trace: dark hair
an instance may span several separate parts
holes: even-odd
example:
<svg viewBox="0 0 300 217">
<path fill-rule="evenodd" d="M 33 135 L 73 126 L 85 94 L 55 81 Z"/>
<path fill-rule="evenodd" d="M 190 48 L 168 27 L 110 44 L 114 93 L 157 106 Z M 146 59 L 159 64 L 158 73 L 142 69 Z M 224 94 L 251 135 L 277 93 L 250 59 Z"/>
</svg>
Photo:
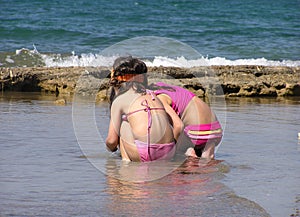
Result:
<svg viewBox="0 0 300 217">
<path fill-rule="evenodd" d="M 142 61 L 136 58 L 134 58 L 130 56 L 126 57 L 120 57 L 115 60 L 113 65 L 113 69 L 116 76 L 118 75 L 131 74 L 140 74 L 147 73 L 147 68 L 146 64 Z"/>
<path fill-rule="evenodd" d="M 113 70 L 110 81 L 110 86 L 119 88 L 119 95 L 123 94 L 131 88 L 132 88 L 138 93 L 145 94 L 146 92 L 146 88 L 148 85 L 148 81 L 146 76 L 144 76 L 143 82 L 138 82 L 133 79 L 134 80 L 125 81 L 121 81 L 116 78 L 119 76 L 123 76 L 128 74 L 135 75 L 143 74 L 147 73 L 147 68 L 146 64 L 142 61 L 136 58 L 130 57 L 132 56 L 128 56 L 126 57 L 120 57 L 115 60 L 113 66 Z M 109 99 L 110 103 L 111 105 L 116 96 L 117 98 L 114 88 L 112 88 Z"/>
<path fill-rule="evenodd" d="M 149 89 L 154 91 L 156 90 L 160 90 L 162 89 L 174 92 L 176 91 L 172 86 L 174 85 L 166 86 L 158 86 L 157 84 L 153 83 L 149 85 L 148 88 Z"/>
</svg>

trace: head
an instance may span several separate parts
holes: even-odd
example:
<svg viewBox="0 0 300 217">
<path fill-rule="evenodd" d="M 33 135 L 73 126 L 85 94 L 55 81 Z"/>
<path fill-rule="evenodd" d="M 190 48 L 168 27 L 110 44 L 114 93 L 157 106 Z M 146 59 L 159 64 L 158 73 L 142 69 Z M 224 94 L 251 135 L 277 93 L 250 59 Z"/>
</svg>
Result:
<svg viewBox="0 0 300 217">
<path fill-rule="evenodd" d="M 112 88 L 111 94 L 109 98 L 111 103 L 116 96 L 121 94 L 132 88 L 139 93 L 144 93 L 146 89 L 144 88 L 148 86 L 148 82 L 146 74 L 147 72 L 147 68 L 146 64 L 142 61 L 136 58 L 130 56 L 125 57 L 120 57 L 115 60 L 113 66 L 111 73 L 110 83 L 109 83 Z"/>
<path fill-rule="evenodd" d="M 145 86 L 147 86 L 147 79 L 146 75 L 147 71 L 147 67 L 145 63 L 139 59 L 130 56 L 126 57 L 121 57 L 117 58 L 114 62 L 112 71 L 111 72 L 111 78 L 110 82 L 111 86 L 118 86 L 122 83 L 127 82 L 138 82 L 144 85 Z"/>
</svg>

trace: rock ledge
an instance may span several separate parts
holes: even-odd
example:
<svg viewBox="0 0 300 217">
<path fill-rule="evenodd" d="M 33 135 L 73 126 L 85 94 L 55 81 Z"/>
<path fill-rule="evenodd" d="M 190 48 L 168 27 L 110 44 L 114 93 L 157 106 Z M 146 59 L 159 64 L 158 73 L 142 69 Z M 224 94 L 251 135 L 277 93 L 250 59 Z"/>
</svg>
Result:
<svg viewBox="0 0 300 217">
<path fill-rule="evenodd" d="M 208 94 L 223 95 L 230 97 L 234 96 L 243 97 L 264 97 L 269 96 L 273 97 L 280 96 L 300 96 L 300 67 L 292 67 L 246 66 L 216 66 L 206 67 L 206 66 L 190 68 L 164 67 L 149 67 L 149 82 L 162 81 L 176 84 L 182 86 L 191 90 L 199 96 L 202 97 Z M 72 95 L 75 91 L 85 93 L 97 93 L 100 99 L 105 99 L 106 93 L 108 86 L 109 68 L 103 67 L 31 67 L 26 68 L 0 68 L 0 91 L 38 91 L 49 92 L 57 95 L 62 94 Z"/>
</svg>

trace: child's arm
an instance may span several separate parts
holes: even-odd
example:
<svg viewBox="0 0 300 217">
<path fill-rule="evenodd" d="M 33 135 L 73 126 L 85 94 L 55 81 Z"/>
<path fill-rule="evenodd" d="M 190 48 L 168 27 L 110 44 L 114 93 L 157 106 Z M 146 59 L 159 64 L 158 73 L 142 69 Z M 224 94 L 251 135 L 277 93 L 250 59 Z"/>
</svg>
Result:
<svg viewBox="0 0 300 217">
<path fill-rule="evenodd" d="M 184 127 L 184 125 L 182 121 L 170 105 L 172 102 L 170 98 L 164 94 L 161 94 L 157 96 L 161 101 L 167 113 L 171 119 L 171 120 L 173 127 L 173 131 L 174 137 L 177 141 Z"/>
<path fill-rule="evenodd" d="M 184 126 L 183 123 L 179 117 L 173 109 L 172 107 L 167 104 L 164 104 L 165 109 L 167 113 L 170 117 L 172 122 L 173 127 L 173 131 L 174 137 L 176 140 L 177 141 L 182 131 Z"/>
<path fill-rule="evenodd" d="M 118 133 L 117 133 L 112 120 L 110 120 L 109 128 L 108 133 L 106 140 L 106 143 L 107 149 L 113 152 L 117 151 L 118 147 L 117 149 L 119 142 L 119 137 Z"/>
<path fill-rule="evenodd" d="M 111 108 L 111 117 L 109 126 L 108 133 L 106 140 L 106 143 L 107 149 L 113 152 L 117 151 L 119 143 L 119 136 L 121 121 L 121 111 L 118 105 L 114 102 Z"/>
</svg>

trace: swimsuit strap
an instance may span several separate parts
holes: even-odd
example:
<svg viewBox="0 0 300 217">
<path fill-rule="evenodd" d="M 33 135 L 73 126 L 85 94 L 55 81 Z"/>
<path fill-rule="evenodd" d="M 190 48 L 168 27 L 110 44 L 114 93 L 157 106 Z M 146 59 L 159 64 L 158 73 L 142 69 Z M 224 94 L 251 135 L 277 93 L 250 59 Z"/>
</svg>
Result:
<svg viewBox="0 0 300 217">
<path fill-rule="evenodd" d="M 145 110 L 148 114 L 148 119 L 147 134 L 147 143 L 148 155 L 150 159 L 150 161 L 152 161 L 150 153 L 150 131 L 152 123 L 151 109 L 149 105 L 147 100 L 146 99 L 142 101 L 141 104 L 141 105 L 146 107 Z"/>
<path fill-rule="evenodd" d="M 128 121 L 128 116 L 129 116 L 138 112 L 142 111 L 146 111 L 144 107 L 143 109 L 139 109 L 128 113 L 123 115 L 122 119 L 125 121 Z"/>
<path fill-rule="evenodd" d="M 151 95 L 153 101 L 155 100 L 155 96 L 154 98 L 155 94 L 154 91 L 147 89 L 146 88 L 146 93 Z"/>
<path fill-rule="evenodd" d="M 146 108 L 139 109 L 135 111 L 133 111 L 123 115 L 122 118 L 122 120 L 127 121 L 128 119 L 127 120 L 128 116 L 129 116 L 133 114 L 141 111 L 146 111 L 147 113 L 148 109 L 151 110 L 164 110 L 164 108 L 150 108 L 148 104 L 148 102 L 145 104 L 147 105 L 143 105 L 144 102 L 145 101 L 147 101 L 147 100 L 143 100 L 141 104 L 142 105 L 146 107 Z M 155 94 L 154 91 L 146 89 L 146 93 L 151 95 L 153 101 L 155 100 L 155 96 L 154 98 Z"/>
<path fill-rule="evenodd" d="M 152 124 L 152 119 L 151 110 L 165 110 L 164 107 L 152 108 L 149 105 L 147 100 L 145 98 L 140 104 L 146 108 L 139 109 L 128 113 L 123 115 L 121 120 L 128 121 L 128 116 L 129 116 L 135 113 L 142 111 L 144 111 L 148 113 L 148 117 L 147 134 L 147 144 L 148 154 L 151 161 L 152 159 L 151 160 L 150 149 L 150 131 Z M 153 102 L 155 99 L 155 95 L 153 91 L 146 89 L 146 93 L 151 95 Z"/>
<path fill-rule="evenodd" d="M 142 109 L 148 113 L 148 131 L 151 127 L 152 123 L 151 110 L 156 108 L 151 108 L 149 105 L 147 100 L 146 99 L 142 101 L 141 104 L 141 105 L 146 107 L 146 108 Z"/>
<path fill-rule="evenodd" d="M 163 108 L 151 108 L 149 105 L 147 100 L 146 99 L 141 102 L 141 105 L 147 107 L 143 110 L 146 111 L 148 114 L 148 118 L 147 135 L 147 140 L 148 150 L 148 154 L 151 161 L 152 159 L 151 160 L 150 149 L 150 131 L 152 124 L 152 119 L 151 110 L 166 110 Z M 153 99 L 154 101 L 154 98 Z"/>
<path fill-rule="evenodd" d="M 148 130 L 150 130 L 152 123 L 151 109 L 152 110 L 165 110 L 165 109 L 161 107 L 160 109 L 160 107 L 156 108 L 151 108 L 149 105 L 147 100 L 146 99 L 142 101 L 141 104 L 141 105 L 147 107 L 143 109 L 140 109 L 140 111 L 143 110 L 148 113 Z M 135 112 L 137 112 L 136 110 Z"/>
</svg>

